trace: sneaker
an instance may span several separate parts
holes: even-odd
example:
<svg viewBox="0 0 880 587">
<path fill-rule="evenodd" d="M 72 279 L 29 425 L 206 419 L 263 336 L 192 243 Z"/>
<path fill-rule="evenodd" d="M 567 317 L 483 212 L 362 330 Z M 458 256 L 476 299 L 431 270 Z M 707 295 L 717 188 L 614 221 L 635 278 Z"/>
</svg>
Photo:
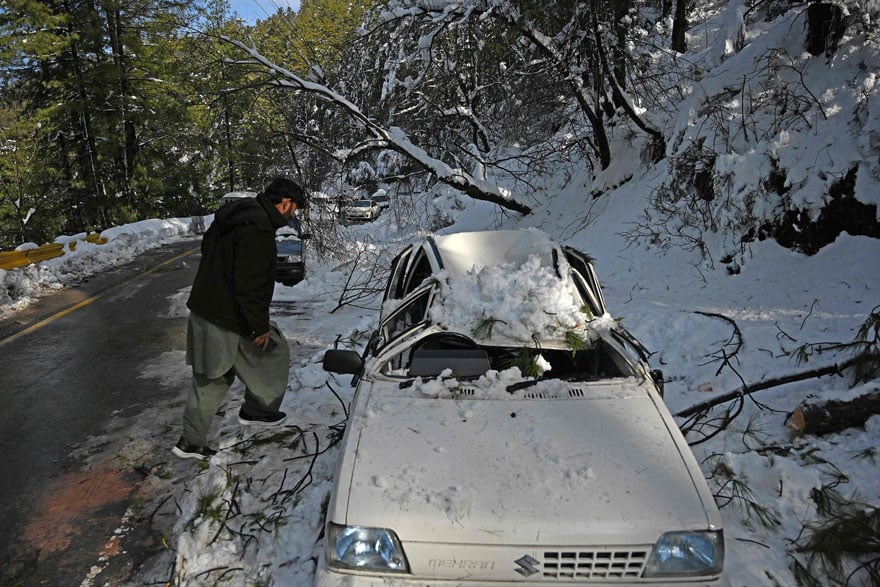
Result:
<svg viewBox="0 0 880 587">
<path fill-rule="evenodd" d="M 207 459 L 215 455 L 217 451 L 207 446 L 201 446 L 189 443 L 184 437 L 181 437 L 173 449 L 172 452 L 177 456 L 184 459 L 191 458 L 202 460 Z"/>
<path fill-rule="evenodd" d="M 240 411 L 238 417 L 239 424 L 248 425 L 256 424 L 273 426 L 283 423 L 286 418 L 286 413 L 280 411 L 273 414 L 258 415 L 258 416 L 247 415 L 242 411 Z"/>
</svg>

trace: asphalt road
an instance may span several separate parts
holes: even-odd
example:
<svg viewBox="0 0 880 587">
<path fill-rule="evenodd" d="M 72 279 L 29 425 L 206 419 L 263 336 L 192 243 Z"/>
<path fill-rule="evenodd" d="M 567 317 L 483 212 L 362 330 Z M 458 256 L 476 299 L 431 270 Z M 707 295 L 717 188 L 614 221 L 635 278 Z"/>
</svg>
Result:
<svg viewBox="0 0 880 587">
<path fill-rule="evenodd" d="M 135 433 L 128 432 L 152 406 L 182 404 L 186 390 L 157 384 L 142 376 L 144 365 L 169 352 L 182 353 L 185 342 L 185 316 L 168 316 L 169 296 L 192 284 L 199 258 L 196 238 L 148 251 L 129 264 L 105 271 L 74 287 L 68 287 L 0 321 L 0 534 L 0 585 L 120 585 L 149 557 L 166 548 L 138 504 L 156 502 L 149 481 L 152 469 L 169 458 L 168 450 L 178 434 L 172 421 L 158 429 Z M 172 462 L 170 468 L 186 466 Z"/>
</svg>

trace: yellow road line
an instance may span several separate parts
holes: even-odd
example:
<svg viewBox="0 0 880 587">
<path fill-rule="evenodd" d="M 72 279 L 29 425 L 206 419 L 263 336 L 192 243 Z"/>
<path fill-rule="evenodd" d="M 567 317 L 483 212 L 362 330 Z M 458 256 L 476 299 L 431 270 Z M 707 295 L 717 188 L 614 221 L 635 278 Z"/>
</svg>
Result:
<svg viewBox="0 0 880 587">
<path fill-rule="evenodd" d="M 90 304 L 104 296 L 107 292 L 106 291 L 81 301 L 50 316 L 0 341 L 0 347 L 17 339 L 31 333 L 64 316 Z M 151 268 L 120 283 L 115 287 L 120 287 L 125 285 L 137 278 L 156 271 L 161 268 L 198 251 L 200 247 L 196 247 L 171 259 L 165 261 Z"/>
</svg>

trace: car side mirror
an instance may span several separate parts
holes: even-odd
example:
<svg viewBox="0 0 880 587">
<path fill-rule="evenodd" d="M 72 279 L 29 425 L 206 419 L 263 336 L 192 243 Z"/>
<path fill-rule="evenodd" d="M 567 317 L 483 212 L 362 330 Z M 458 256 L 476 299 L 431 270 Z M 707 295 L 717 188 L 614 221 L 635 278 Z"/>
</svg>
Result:
<svg viewBox="0 0 880 587">
<path fill-rule="evenodd" d="M 346 350 L 335 350 L 327 350 L 324 355 L 322 365 L 325 371 L 342 374 L 359 374 L 363 369 L 364 362 L 362 358 L 356 351 Z"/>
</svg>

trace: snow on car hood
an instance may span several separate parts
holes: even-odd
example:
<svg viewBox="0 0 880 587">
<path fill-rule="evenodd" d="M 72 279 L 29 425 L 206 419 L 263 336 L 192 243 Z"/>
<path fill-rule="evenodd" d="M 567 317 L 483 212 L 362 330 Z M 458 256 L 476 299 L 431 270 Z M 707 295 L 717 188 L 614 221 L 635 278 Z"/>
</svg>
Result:
<svg viewBox="0 0 880 587">
<path fill-rule="evenodd" d="M 394 529 L 403 541 L 509 544 L 653 543 L 664 530 L 706 528 L 709 522 L 691 476 L 700 472 L 689 470 L 652 399 L 634 378 L 624 385 L 570 383 L 566 399 L 450 399 L 403 393 L 380 381 L 374 385 L 389 387 L 390 393 L 375 393 L 351 424 L 357 437 L 353 469 L 340 473 L 351 476 L 346 523 Z"/>
</svg>

